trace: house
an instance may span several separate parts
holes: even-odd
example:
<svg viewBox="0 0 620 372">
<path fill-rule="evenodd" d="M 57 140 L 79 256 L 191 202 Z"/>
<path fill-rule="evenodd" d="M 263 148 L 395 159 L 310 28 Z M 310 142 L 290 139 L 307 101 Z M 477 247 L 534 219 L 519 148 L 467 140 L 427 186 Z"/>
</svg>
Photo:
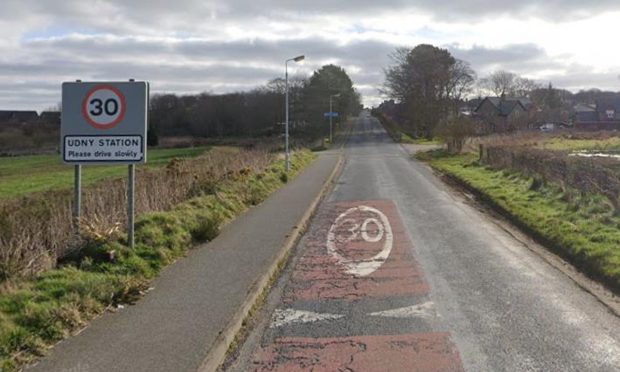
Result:
<svg viewBox="0 0 620 372">
<path fill-rule="evenodd" d="M 476 99 L 471 99 L 465 102 L 461 105 L 459 107 L 459 115 L 462 116 L 473 116 L 476 109 L 480 104 L 482 102 L 482 98 L 474 98 Z"/>
<path fill-rule="evenodd" d="M 616 97 L 610 97 L 606 98 L 598 99 L 594 107 L 586 105 L 578 105 L 579 107 L 576 107 L 575 114 L 574 125 L 576 129 L 581 130 L 595 131 L 598 130 L 620 130 L 620 98 Z"/>
<path fill-rule="evenodd" d="M 485 97 L 474 111 L 475 116 L 481 120 L 487 125 L 489 130 L 493 132 L 502 132 L 511 129 L 522 119 L 529 121 L 529 113 L 533 110 L 534 106 L 530 100 L 526 98 L 492 97 Z"/>
<path fill-rule="evenodd" d="M 13 111 L 13 114 L 10 120 L 12 122 L 21 124 L 24 123 L 34 123 L 38 121 L 39 117 L 38 113 L 35 111 Z"/>
<path fill-rule="evenodd" d="M 573 122 L 592 122 L 598 120 L 598 115 L 596 105 L 591 105 L 579 103 L 573 107 Z"/>
<path fill-rule="evenodd" d="M 0 123 L 11 123 L 15 124 L 32 123 L 36 123 L 40 117 L 36 111 L 30 111 L 8 110 L 2 110 L 0 113 Z"/>
<path fill-rule="evenodd" d="M 12 116 L 13 111 L 4 110 L 0 110 L 0 123 L 5 123 L 9 122 Z"/>
<path fill-rule="evenodd" d="M 616 122 L 620 121 L 620 99 L 618 98 L 597 99 L 596 106 L 599 121 L 604 122 Z"/>
<path fill-rule="evenodd" d="M 47 124 L 60 125 L 61 118 L 61 114 L 60 112 L 52 111 L 43 111 L 39 117 L 39 121 L 43 124 Z"/>
</svg>

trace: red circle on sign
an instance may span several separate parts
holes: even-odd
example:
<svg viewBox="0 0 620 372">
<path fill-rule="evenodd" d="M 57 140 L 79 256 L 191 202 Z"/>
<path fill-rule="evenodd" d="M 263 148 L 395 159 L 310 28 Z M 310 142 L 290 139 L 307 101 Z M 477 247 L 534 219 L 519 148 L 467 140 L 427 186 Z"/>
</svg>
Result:
<svg viewBox="0 0 620 372">
<path fill-rule="evenodd" d="M 118 125 L 123 119 L 126 111 L 125 98 L 123 94 L 115 87 L 111 85 L 97 85 L 87 92 L 82 102 L 81 109 L 83 117 L 85 118 L 89 125 L 97 129 L 110 129 Z M 101 90 L 107 90 L 113 92 L 118 98 L 120 102 L 119 105 L 119 109 L 120 111 L 118 115 L 113 121 L 104 124 L 98 123 L 91 118 L 89 114 L 88 108 L 89 98 L 95 93 Z"/>
</svg>

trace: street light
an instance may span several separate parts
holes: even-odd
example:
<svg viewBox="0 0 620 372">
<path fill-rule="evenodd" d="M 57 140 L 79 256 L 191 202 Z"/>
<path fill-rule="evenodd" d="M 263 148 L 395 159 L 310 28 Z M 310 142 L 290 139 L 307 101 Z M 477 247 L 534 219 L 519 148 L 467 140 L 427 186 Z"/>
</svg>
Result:
<svg viewBox="0 0 620 372">
<path fill-rule="evenodd" d="M 288 62 L 292 61 L 297 62 L 301 61 L 305 59 L 305 55 L 301 55 L 290 59 L 285 60 L 285 169 L 288 174 L 290 167 L 289 141 L 289 107 L 288 100 L 289 102 L 288 94 L 289 96 L 288 77 Z"/>
<path fill-rule="evenodd" d="M 333 117 L 332 98 L 340 97 L 340 93 L 338 93 L 336 94 L 330 95 L 329 99 L 330 107 L 330 112 L 329 116 L 330 122 L 330 147 L 332 143 L 333 145 L 333 127 L 332 123 Z"/>
</svg>

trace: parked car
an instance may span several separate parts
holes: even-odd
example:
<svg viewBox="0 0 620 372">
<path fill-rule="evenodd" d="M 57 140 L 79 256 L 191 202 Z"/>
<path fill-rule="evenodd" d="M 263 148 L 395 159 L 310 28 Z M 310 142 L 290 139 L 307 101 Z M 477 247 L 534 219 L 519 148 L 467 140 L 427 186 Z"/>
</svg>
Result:
<svg viewBox="0 0 620 372">
<path fill-rule="evenodd" d="M 540 126 L 540 130 L 544 132 L 547 132 L 552 131 L 556 129 L 556 125 L 553 123 L 545 123 Z"/>
</svg>

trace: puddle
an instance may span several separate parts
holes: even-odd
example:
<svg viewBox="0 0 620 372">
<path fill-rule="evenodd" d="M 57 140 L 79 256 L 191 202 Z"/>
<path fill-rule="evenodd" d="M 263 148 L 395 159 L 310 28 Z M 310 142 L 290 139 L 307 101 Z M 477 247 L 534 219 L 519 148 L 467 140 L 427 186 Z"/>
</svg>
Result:
<svg viewBox="0 0 620 372">
<path fill-rule="evenodd" d="M 620 153 L 612 153 L 598 152 L 580 151 L 579 151 L 569 154 L 569 156 L 590 157 L 594 157 L 611 158 L 620 159 Z"/>
</svg>

